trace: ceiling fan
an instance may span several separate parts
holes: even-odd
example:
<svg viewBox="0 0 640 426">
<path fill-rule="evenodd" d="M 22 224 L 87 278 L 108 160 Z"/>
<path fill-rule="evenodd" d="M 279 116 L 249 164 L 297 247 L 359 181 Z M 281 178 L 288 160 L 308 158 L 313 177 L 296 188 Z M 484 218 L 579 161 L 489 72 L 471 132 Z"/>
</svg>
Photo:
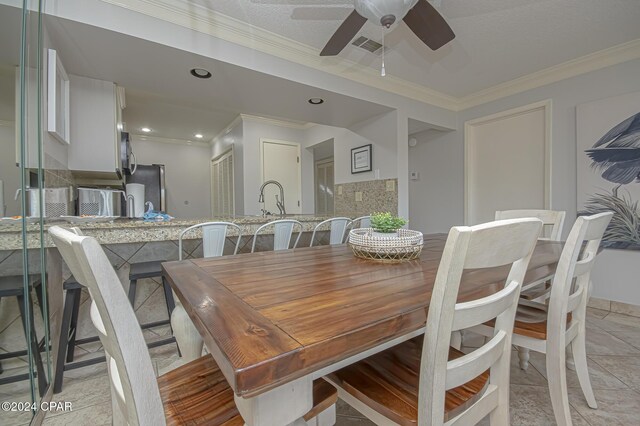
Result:
<svg viewBox="0 0 640 426">
<path fill-rule="evenodd" d="M 354 0 L 355 9 L 340 26 L 322 50 L 319 56 L 334 56 L 340 53 L 364 25 L 369 20 L 382 26 L 388 28 L 395 23 L 398 19 L 402 19 L 407 25 L 418 37 L 424 43 L 433 50 L 438 49 L 455 38 L 455 34 L 440 13 L 426 0 Z"/>
</svg>

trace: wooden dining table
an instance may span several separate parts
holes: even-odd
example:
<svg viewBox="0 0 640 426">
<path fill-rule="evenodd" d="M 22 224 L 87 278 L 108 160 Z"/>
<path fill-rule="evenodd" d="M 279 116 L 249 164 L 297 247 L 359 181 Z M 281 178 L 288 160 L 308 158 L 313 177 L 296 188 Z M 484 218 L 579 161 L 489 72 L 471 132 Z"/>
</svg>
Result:
<svg viewBox="0 0 640 426">
<path fill-rule="evenodd" d="M 303 424 L 300 419 L 312 406 L 312 381 L 345 366 L 411 338 L 424 333 L 431 293 L 446 239 L 446 234 L 425 235 L 424 246 L 419 259 L 400 263 L 384 263 L 355 257 L 347 245 L 313 247 L 163 263 L 164 273 L 235 393 L 235 403 L 248 426 Z M 465 271 L 459 291 L 459 302 L 490 295 L 504 286 L 509 267 Z M 530 262 L 524 284 L 553 275 L 562 249 L 562 243 L 539 240 Z"/>
</svg>

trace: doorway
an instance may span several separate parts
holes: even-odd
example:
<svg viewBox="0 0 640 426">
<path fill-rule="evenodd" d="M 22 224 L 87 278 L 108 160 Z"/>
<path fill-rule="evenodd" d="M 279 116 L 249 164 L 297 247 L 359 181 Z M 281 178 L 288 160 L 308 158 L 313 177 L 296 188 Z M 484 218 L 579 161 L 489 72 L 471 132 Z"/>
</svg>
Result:
<svg viewBox="0 0 640 426">
<path fill-rule="evenodd" d="M 282 186 L 284 193 L 284 205 L 287 214 L 300 214 L 302 210 L 301 201 L 301 180 L 300 147 L 299 143 L 261 139 L 262 183 L 272 180 L 278 181 Z M 264 188 L 264 209 L 274 214 L 280 213 L 276 203 L 281 200 L 281 196 L 279 188 L 275 185 L 269 185 Z"/>
<path fill-rule="evenodd" d="M 525 209 L 549 209 L 551 194 L 550 186 L 551 132 L 551 101 L 543 101 L 473 120 L 465 123 L 465 224 L 472 225 L 493 220 L 496 210 Z"/>
<path fill-rule="evenodd" d="M 316 214 L 329 216 L 334 214 L 334 161 L 333 157 L 321 160 L 315 162 L 315 198 Z"/>
</svg>

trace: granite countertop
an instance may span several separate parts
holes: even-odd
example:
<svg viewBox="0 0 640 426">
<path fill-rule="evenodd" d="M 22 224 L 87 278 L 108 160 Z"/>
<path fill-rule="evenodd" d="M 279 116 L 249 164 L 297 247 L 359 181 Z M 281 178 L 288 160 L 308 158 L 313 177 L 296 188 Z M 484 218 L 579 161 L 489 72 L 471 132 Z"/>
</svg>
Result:
<svg viewBox="0 0 640 426">
<path fill-rule="evenodd" d="M 98 223 L 71 224 L 64 221 L 57 221 L 45 222 L 45 232 L 48 227 L 56 225 L 79 227 L 86 235 L 94 237 L 102 244 L 111 244 L 141 242 L 177 240 L 180 232 L 188 227 L 199 223 L 215 221 L 222 221 L 233 222 L 241 227 L 243 235 L 252 235 L 260 225 L 279 219 L 293 219 L 302 223 L 303 232 L 313 231 L 314 227 L 320 222 L 329 218 L 328 216 L 305 215 L 288 215 L 284 216 L 240 216 L 194 219 L 174 219 L 168 222 L 147 222 L 137 219 L 117 219 L 112 222 Z M 0 224 L 0 251 L 22 249 L 21 224 Z M 38 248 L 40 244 L 39 224 L 35 223 L 27 225 L 27 239 L 29 248 Z M 202 237 L 200 232 L 189 233 L 189 238 L 195 239 Z M 45 247 L 54 246 L 45 233 Z M 229 229 L 229 236 L 235 236 L 235 229 Z"/>
</svg>

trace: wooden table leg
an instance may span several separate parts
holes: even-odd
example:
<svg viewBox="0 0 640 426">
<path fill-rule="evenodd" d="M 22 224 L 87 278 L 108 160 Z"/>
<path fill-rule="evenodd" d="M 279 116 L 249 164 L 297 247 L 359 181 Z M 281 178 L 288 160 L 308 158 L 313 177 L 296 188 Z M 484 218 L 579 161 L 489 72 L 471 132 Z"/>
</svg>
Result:
<svg viewBox="0 0 640 426">
<path fill-rule="evenodd" d="M 294 426 L 299 426 L 308 424 L 302 418 L 313 406 L 313 384 L 311 376 L 306 376 L 259 395 L 249 398 L 235 396 L 236 405 L 247 426 L 279 426 L 283 425 Z"/>
</svg>

